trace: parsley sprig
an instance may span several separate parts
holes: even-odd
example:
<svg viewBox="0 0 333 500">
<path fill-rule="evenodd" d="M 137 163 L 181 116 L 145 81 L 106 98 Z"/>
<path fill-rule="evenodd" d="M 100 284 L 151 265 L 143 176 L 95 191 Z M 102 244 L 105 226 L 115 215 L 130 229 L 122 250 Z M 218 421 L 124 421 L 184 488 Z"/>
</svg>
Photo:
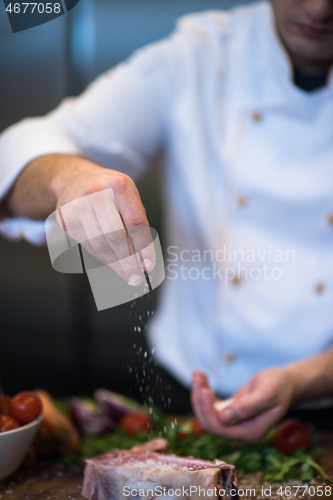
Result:
<svg viewBox="0 0 333 500">
<path fill-rule="evenodd" d="M 166 437 L 169 442 L 169 452 L 181 456 L 192 456 L 198 458 L 210 460 L 220 459 L 228 463 L 235 465 L 237 470 L 242 471 L 246 474 L 252 474 L 262 471 L 264 479 L 272 483 L 285 481 L 291 479 L 297 479 L 307 483 L 319 475 L 324 479 L 330 481 L 329 477 L 317 462 L 319 452 L 318 448 L 310 451 L 300 450 L 289 456 L 280 453 L 271 445 L 272 431 L 256 444 L 242 444 L 205 433 L 200 437 L 190 436 L 181 440 L 177 435 L 177 426 L 171 423 L 169 419 L 157 411 L 158 418 L 155 422 L 155 429 L 153 433 L 141 432 L 134 438 L 127 436 L 123 430 L 119 429 L 114 432 L 98 437 L 82 436 L 80 452 L 80 460 L 109 452 L 115 449 L 128 449 L 153 437 Z M 77 459 L 72 457 L 65 457 L 64 462 L 69 463 Z"/>
</svg>

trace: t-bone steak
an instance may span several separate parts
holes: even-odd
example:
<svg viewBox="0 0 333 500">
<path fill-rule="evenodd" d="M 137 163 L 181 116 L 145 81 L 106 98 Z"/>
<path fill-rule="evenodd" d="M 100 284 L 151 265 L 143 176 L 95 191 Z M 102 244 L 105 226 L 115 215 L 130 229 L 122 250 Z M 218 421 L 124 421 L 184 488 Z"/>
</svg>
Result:
<svg viewBox="0 0 333 500">
<path fill-rule="evenodd" d="M 101 456 L 86 460 L 83 490 L 82 495 L 89 500 L 139 500 L 143 499 L 180 500 L 217 500 L 221 498 L 238 500 L 235 467 L 218 460 L 214 462 L 187 457 L 185 458 L 172 455 L 162 455 L 158 453 L 148 451 L 124 450 L 119 450 Z"/>
</svg>

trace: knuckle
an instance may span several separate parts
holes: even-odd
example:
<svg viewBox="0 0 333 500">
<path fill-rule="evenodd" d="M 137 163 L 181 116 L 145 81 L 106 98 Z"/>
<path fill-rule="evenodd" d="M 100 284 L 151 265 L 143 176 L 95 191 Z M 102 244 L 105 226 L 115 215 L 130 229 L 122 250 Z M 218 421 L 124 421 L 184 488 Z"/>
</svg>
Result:
<svg viewBox="0 0 333 500">
<path fill-rule="evenodd" d="M 133 227 L 134 226 L 145 226 L 145 220 L 141 217 L 138 214 L 137 216 L 131 217 L 128 222 L 128 225 Z"/>
<path fill-rule="evenodd" d="M 128 176 L 124 174 L 120 175 L 117 175 L 114 177 L 112 182 L 113 188 L 118 194 L 126 193 L 131 186 L 131 184 L 134 184 L 132 180 L 129 176 Z"/>
<path fill-rule="evenodd" d="M 129 227 L 140 226 L 148 226 L 148 222 L 145 215 L 145 212 L 142 211 L 140 206 L 138 204 L 130 203 L 132 204 L 128 204 L 127 211 L 128 209 L 128 214 L 126 220 L 126 225 L 131 226 Z"/>
<path fill-rule="evenodd" d="M 85 198 L 86 195 L 76 199 L 71 202 L 71 207 L 77 215 L 83 212 L 87 206 L 87 201 Z"/>
<path fill-rule="evenodd" d="M 116 232 L 111 232 L 108 236 L 108 240 L 112 246 L 118 247 L 125 246 L 126 242 L 124 238 L 124 236 L 123 231 L 114 231 Z"/>
<path fill-rule="evenodd" d="M 93 238 L 91 242 L 95 250 L 99 253 L 108 253 L 109 249 L 109 248 L 104 237 L 102 235 L 94 238 Z"/>
</svg>

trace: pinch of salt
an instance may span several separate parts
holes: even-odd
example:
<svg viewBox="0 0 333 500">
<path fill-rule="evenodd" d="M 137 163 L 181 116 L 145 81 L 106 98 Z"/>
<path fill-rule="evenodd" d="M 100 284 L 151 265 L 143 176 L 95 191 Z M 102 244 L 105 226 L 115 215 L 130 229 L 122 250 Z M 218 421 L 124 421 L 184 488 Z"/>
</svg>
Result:
<svg viewBox="0 0 333 500">
<path fill-rule="evenodd" d="M 225 400 L 216 402 L 214 405 L 214 409 L 219 412 L 220 412 L 223 410 L 232 403 L 233 403 L 234 399 L 232 398 Z"/>
</svg>

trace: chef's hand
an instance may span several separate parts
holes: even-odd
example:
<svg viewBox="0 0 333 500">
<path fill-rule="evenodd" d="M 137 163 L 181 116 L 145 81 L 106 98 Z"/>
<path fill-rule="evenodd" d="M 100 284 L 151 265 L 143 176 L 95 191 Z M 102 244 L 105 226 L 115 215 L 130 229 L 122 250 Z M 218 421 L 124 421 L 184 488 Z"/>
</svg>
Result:
<svg viewBox="0 0 333 500">
<path fill-rule="evenodd" d="M 114 170 L 103 168 L 92 162 L 82 158 L 70 155 L 47 155 L 33 160 L 22 172 L 14 186 L 7 203 L 12 213 L 34 219 L 44 219 L 57 208 L 59 215 L 58 221 L 71 238 L 80 243 L 103 263 L 108 265 L 132 285 L 140 285 L 144 280 L 143 269 L 148 271 L 154 268 L 156 258 L 147 218 L 139 193 L 132 179 L 123 173 Z M 131 250 L 131 244 L 128 234 L 130 235 L 136 255 Z M 115 205 L 112 192 L 116 201 Z"/>
<path fill-rule="evenodd" d="M 251 381 L 239 390 L 232 399 L 224 401 L 217 399 L 209 387 L 207 377 L 204 373 L 197 371 L 193 373 L 191 397 L 193 408 L 203 428 L 207 431 L 220 436 L 249 443 L 258 442 L 274 424 L 280 420 L 290 407 L 293 395 L 293 381 L 287 368 L 270 368 L 260 372 L 253 377 Z"/>
</svg>

